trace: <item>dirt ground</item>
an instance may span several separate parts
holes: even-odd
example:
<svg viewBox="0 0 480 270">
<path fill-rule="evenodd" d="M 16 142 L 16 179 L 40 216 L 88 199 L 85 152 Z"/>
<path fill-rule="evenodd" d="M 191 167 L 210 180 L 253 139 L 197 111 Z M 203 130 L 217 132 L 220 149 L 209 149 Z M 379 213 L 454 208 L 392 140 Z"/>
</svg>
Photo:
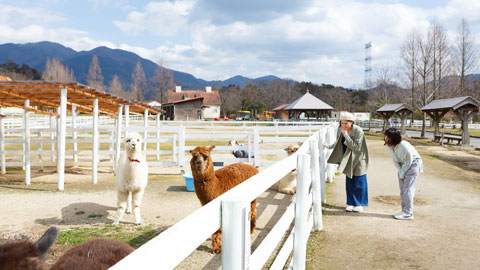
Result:
<svg viewBox="0 0 480 270">
<path fill-rule="evenodd" d="M 307 269 L 480 269 L 480 261 L 477 257 L 480 252 L 480 176 L 479 171 L 480 157 L 461 151 L 447 151 L 441 147 L 417 146 L 424 158 L 425 170 L 418 181 L 415 208 L 415 221 L 399 221 L 392 218 L 392 214 L 398 212 L 400 203 L 395 169 L 388 153 L 379 140 L 368 139 L 373 163 L 368 172 L 369 194 L 369 205 L 362 214 L 345 213 L 345 196 L 344 175 L 338 175 L 329 187 L 328 201 L 324 208 L 324 230 L 313 233 L 310 239 L 307 257 Z M 56 174 L 33 174 L 31 186 L 22 185 L 23 175 L 0 178 L 0 243 L 7 240 L 36 239 L 50 226 L 56 226 L 60 231 L 86 227 L 100 227 L 112 223 L 116 205 L 114 176 L 108 173 L 99 174 L 99 184 L 91 185 L 89 171 L 71 170 L 66 177 L 65 192 L 56 192 Z M 142 208 L 143 226 L 149 226 L 159 231 L 163 231 L 200 207 L 198 200 L 193 192 L 186 191 L 182 175 L 159 175 L 151 178 L 146 191 Z M 259 197 L 257 230 L 252 238 L 252 251 L 256 248 L 291 201 L 292 196 L 268 190 Z M 206 241 L 175 269 L 219 269 L 221 265 L 221 255 L 212 255 L 210 239 Z M 47 257 L 48 263 L 53 261 L 68 247 L 56 244 Z M 121 228 L 135 230 L 133 215 L 125 215 Z"/>
<path fill-rule="evenodd" d="M 400 201 L 396 169 L 381 141 L 368 140 L 372 158 L 372 165 L 368 170 L 369 205 L 363 213 L 350 213 L 345 211 L 345 175 L 338 175 L 330 186 L 330 195 L 324 209 L 324 231 L 315 232 L 310 239 L 308 254 L 309 263 L 307 269 L 462 269 L 480 269 L 480 261 L 477 256 L 480 252 L 480 166 L 480 157 L 461 151 L 448 151 L 444 148 L 433 146 L 416 146 L 424 160 L 424 173 L 420 175 L 414 205 L 414 220 L 395 220 L 391 215 L 400 211 Z"/>
</svg>

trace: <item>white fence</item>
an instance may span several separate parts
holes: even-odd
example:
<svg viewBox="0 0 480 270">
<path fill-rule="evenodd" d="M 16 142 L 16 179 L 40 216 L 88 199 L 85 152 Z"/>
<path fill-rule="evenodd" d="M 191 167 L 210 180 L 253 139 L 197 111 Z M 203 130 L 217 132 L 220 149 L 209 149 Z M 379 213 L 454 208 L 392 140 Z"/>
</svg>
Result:
<svg viewBox="0 0 480 270">
<path fill-rule="evenodd" d="M 157 116 L 152 126 L 152 121 L 138 121 L 128 117 L 124 124 L 118 121 L 113 125 L 109 122 L 103 122 L 108 125 L 101 125 L 101 117 L 96 124 L 87 121 L 81 122 L 75 116 L 65 118 L 64 131 L 60 133 L 60 122 L 53 117 L 44 118 L 41 123 L 29 120 L 23 123 L 21 128 L 8 127 L 5 123 L 8 119 L 0 119 L 0 149 L 2 173 L 6 171 L 6 167 L 22 167 L 25 171 L 25 183 L 30 184 L 30 168 L 35 167 L 42 169 L 49 167 L 57 167 L 57 171 L 66 166 L 92 167 L 92 182 L 97 183 L 97 171 L 99 167 L 109 167 L 113 170 L 121 148 L 122 128 L 127 132 L 135 131 L 144 134 L 144 149 L 150 166 L 178 166 L 183 170 L 187 170 L 185 152 L 193 149 L 196 145 L 186 145 L 190 141 L 209 140 L 214 141 L 224 140 L 226 144 L 215 147 L 217 151 L 232 151 L 236 148 L 227 145 L 227 140 L 236 139 L 244 142 L 244 146 L 251 155 L 247 158 L 237 159 L 232 155 L 222 156 L 214 161 L 226 164 L 236 162 L 247 162 L 259 167 L 269 165 L 274 162 L 267 158 L 271 155 L 286 153 L 278 146 L 266 147 L 270 144 L 283 143 L 300 143 L 317 130 L 330 123 L 292 122 L 288 123 L 262 122 L 253 123 L 207 122 L 161 122 Z M 63 190 L 63 177 L 59 172 L 58 189 Z M 61 142 L 59 134 L 64 134 L 63 147 L 59 147 Z M 78 125 L 89 122 L 91 126 Z M 66 149 L 61 156 L 60 148 Z"/>
<path fill-rule="evenodd" d="M 222 269 L 262 269 L 269 258 L 286 233 L 293 221 L 294 226 L 271 265 L 269 269 L 283 269 L 291 253 L 294 253 L 288 269 L 305 269 L 306 249 L 307 241 L 312 229 L 322 230 L 322 213 L 321 204 L 325 199 L 325 190 L 326 154 L 323 149 L 322 145 L 326 137 L 334 137 L 334 129 L 330 127 L 324 127 L 311 136 L 306 138 L 298 151 L 294 154 L 272 165 L 199 209 L 140 247 L 111 268 L 115 270 L 136 269 L 173 269 L 209 237 L 221 227 L 223 232 L 222 243 Z M 297 168 L 297 188 L 296 197 L 280 219 L 252 254 L 250 250 L 250 224 L 249 220 L 250 202 L 256 198 L 286 174 Z"/>
</svg>

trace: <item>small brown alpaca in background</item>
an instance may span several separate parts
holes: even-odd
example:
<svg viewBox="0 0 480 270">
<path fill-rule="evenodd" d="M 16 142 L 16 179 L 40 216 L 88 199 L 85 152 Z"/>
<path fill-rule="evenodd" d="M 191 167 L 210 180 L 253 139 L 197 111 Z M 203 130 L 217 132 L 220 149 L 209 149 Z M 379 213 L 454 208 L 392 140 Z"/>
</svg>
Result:
<svg viewBox="0 0 480 270">
<path fill-rule="evenodd" d="M 278 191 L 280 191 L 279 192 L 292 195 L 296 193 L 296 180 L 297 172 L 296 169 L 293 170 L 289 172 L 274 184 L 270 188 Z M 299 147 L 296 143 L 295 145 L 289 144 L 287 148 L 283 149 L 287 152 L 288 157 L 289 156 L 295 153 L 299 148 Z"/>
<path fill-rule="evenodd" d="M 244 181 L 258 173 L 258 170 L 252 165 L 240 163 L 235 163 L 224 167 L 215 171 L 210 153 L 215 146 L 209 147 L 197 147 L 191 151 L 192 157 L 190 162 L 194 183 L 195 192 L 202 206 Z M 212 235 L 212 251 L 215 253 L 221 253 L 221 243 L 222 239 L 221 234 L 221 228 Z M 256 225 L 256 208 L 257 198 L 251 202 L 251 233 L 254 232 Z"/>
<path fill-rule="evenodd" d="M 115 264 L 130 253 L 135 249 L 123 242 L 111 239 L 98 238 L 87 241 L 72 248 L 62 255 L 50 269 L 51 270 L 102 270 L 107 269 Z M 39 240 L 34 243 L 28 241 L 9 243 L 0 246 L 0 270 L 24 269 L 29 270 L 46 270 L 47 268 L 43 262 L 46 253 L 50 247 L 54 242 L 58 232 L 55 227 L 50 227 Z"/>
</svg>

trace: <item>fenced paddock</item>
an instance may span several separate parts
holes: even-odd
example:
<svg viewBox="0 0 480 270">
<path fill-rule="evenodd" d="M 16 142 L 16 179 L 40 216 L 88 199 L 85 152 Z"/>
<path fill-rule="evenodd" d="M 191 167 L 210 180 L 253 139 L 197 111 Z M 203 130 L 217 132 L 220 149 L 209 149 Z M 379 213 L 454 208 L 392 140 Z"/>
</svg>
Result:
<svg viewBox="0 0 480 270">
<path fill-rule="evenodd" d="M 324 127 L 311 136 L 306 138 L 300 148 L 295 154 L 275 163 L 249 179 L 194 212 L 142 246 L 110 269 L 173 269 L 218 229 L 222 228 L 223 233 L 222 242 L 222 269 L 262 269 L 276 248 L 280 245 L 278 252 L 269 269 L 283 269 L 292 253 L 292 259 L 289 265 L 289 269 L 305 269 L 306 245 L 311 230 L 322 230 L 322 221 L 321 204 L 325 197 L 321 194 L 325 192 L 326 167 L 325 156 L 322 145 L 328 133 L 333 133 L 333 127 Z M 290 205 L 273 228 L 255 250 L 251 252 L 249 216 L 250 202 L 261 194 L 286 174 L 293 169 L 297 169 L 297 193 Z M 285 241 L 280 243 L 285 234 L 289 235 Z M 288 231 L 293 222 L 293 229 Z"/>
<path fill-rule="evenodd" d="M 216 152 L 227 153 L 216 158 L 216 162 L 227 164 L 235 162 L 247 162 L 259 167 L 267 166 L 273 164 L 271 156 L 285 153 L 281 147 L 286 143 L 300 143 L 320 128 L 331 124 L 327 122 L 220 122 L 215 121 L 207 122 L 202 121 L 184 122 L 160 121 L 158 114 L 152 121 L 146 112 L 145 116 L 123 114 L 119 108 L 119 118 L 113 119 L 102 117 L 95 121 L 92 116 L 77 116 L 74 112 L 71 117 L 66 117 L 63 124 L 56 117 L 30 117 L 26 115 L 23 119 L 1 118 L 0 123 L 0 162 L 3 175 L 8 167 L 21 168 L 25 171 L 25 184 L 31 184 L 30 173 L 32 168 L 43 171 L 58 171 L 58 190 L 64 190 L 64 172 L 58 169 L 66 166 L 92 168 L 92 183 L 97 183 L 97 171 L 102 167 L 113 173 L 120 152 L 124 133 L 134 131 L 144 134 L 144 148 L 150 168 L 178 167 L 180 171 L 189 170 L 188 162 L 185 155 L 186 151 L 192 150 L 200 142 L 207 143 L 216 141 Z M 226 143 L 233 138 L 244 144 L 249 153 L 253 153 L 248 158 L 238 159 L 228 153 L 235 149 Z M 12 123 L 21 120 L 21 126 Z M 331 143 L 333 139 L 327 136 Z M 334 176 L 330 173 L 328 179 Z"/>
</svg>

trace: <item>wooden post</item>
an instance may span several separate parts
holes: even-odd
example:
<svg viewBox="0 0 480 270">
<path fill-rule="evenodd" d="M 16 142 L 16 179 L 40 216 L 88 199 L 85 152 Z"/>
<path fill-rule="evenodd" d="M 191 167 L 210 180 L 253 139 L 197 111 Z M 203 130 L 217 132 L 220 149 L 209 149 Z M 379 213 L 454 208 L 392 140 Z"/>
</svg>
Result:
<svg viewBox="0 0 480 270">
<path fill-rule="evenodd" d="M 129 115 L 129 106 L 127 103 L 125 106 L 124 104 L 125 116 L 125 126 L 124 137 L 127 137 L 128 133 L 129 119 L 130 118 Z"/>
<path fill-rule="evenodd" d="M 156 160 L 160 160 L 160 126 L 160 114 L 156 114 Z"/>
<path fill-rule="evenodd" d="M 222 269 L 229 270 L 244 270 L 249 269 L 250 247 L 250 203 L 239 200 L 227 200 L 222 202 Z"/>
<path fill-rule="evenodd" d="M 29 111 L 25 109 L 24 112 L 24 156 L 25 164 L 24 162 L 25 168 L 25 184 L 28 185 L 31 183 L 31 171 L 30 152 L 30 144 L 31 140 L 30 135 L 30 124 L 29 117 L 30 113 Z M 30 107 L 30 101 L 31 100 L 27 99 L 24 101 L 24 105 L 26 108 Z"/>
<path fill-rule="evenodd" d="M 319 147 L 318 140 L 309 140 L 310 151 L 311 171 L 313 203 L 314 223 L 314 230 L 317 231 L 322 230 L 323 226 L 322 213 L 322 198 L 321 183 L 322 179 L 320 173 L 320 162 Z"/>
<path fill-rule="evenodd" d="M 144 112 L 144 143 L 143 148 L 146 156 L 147 147 L 148 130 L 147 132 L 148 125 L 148 109 L 145 109 Z"/>
<path fill-rule="evenodd" d="M 117 165 L 120 154 L 121 140 L 121 136 L 122 116 L 122 109 L 123 109 L 122 105 L 118 105 L 118 111 L 117 116 L 116 127 L 115 142 L 116 140 L 115 147 L 115 160 L 114 162 L 115 166 L 114 168 L 116 174 Z"/>
<path fill-rule="evenodd" d="M 76 132 L 77 124 L 77 115 L 76 106 L 74 105 L 73 104 L 71 109 L 72 111 L 72 119 L 73 137 L 73 158 L 74 166 L 76 166 L 78 161 L 78 153 L 77 134 L 77 130 Z"/>
<path fill-rule="evenodd" d="M 260 166 L 260 162 L 259 157 L 260 159 L 259 146 L 259 128 L 258 126 L 254 126 L 254 161 L 254 165 L 255 167 L 259 167 Z"/>
<path fill-rule="evenodd" d="M 310 156 L 303 154 L 298 154 L 297 163 L 297 185 L 296 194 L 294 230 L 293 266 L 293 269 L 298 270 L 304 270 L 306 262 L 306 248 L 308 232 L 307 215 L 308 217 L 309 206 L 307 205 L 308 197 L 310 166 Z"/>
<path fill-rule="evenodd" d="M 54 141 L 56 132 L 54 132 L 56 126 L 55 123 L 56 121 L 55 116 L 51 115 L 50 118 L 50 129 L 51 129 L 49 133 L 50 135 L 50 141 L 51 139 L 50 145 L 51 155 L 50 153 L 51 161 L 54 162 L 55 160 L 55 146 Z"/>
<path fill-rule="evenodd" d="M 58 154 L 57 159 L 58 184 L 58 189 L 62 191 L 64 190 L 64 183 L 65 161 L 65 146 L 66 138 L 65 140 L 66 130 L 66 120 L 67 98 L 67 89 L 63 88 L 61 91 L 61 95 L 59 113 L 59 125 L 57 139 Z"/>
<path fill-rule="evenodd" d="M 38 158 L 40 162 L 40 171 L 44 172 L 43 158 L 42 153 L 43 153 L 42 136 L 42 132 L 40 131 L 37 132 L 38 146 Z"/>
<path fill-rule="evenodd" d="M 3 117 L 0 116 L 0 153 L 1 171 L 1 175 L 6 175 L 6 167 L 5 148 L 5 128 L 4 124 Z M 3 108 L 0 107 L 0 114 L 4 115 L 3 114 Z"/>
<path fill-rule="evenodd" d="M 93 127 L 92 134 L 93 132 L 92 138 L 93 136 L 92 153 L 92 183 L 95 184 L 98 182 L 98 163 L 99 159 L 98 154 L 99 142 L 98 121 L 98 98 L 97 98 L 93 100 Z"/>
</svg>

